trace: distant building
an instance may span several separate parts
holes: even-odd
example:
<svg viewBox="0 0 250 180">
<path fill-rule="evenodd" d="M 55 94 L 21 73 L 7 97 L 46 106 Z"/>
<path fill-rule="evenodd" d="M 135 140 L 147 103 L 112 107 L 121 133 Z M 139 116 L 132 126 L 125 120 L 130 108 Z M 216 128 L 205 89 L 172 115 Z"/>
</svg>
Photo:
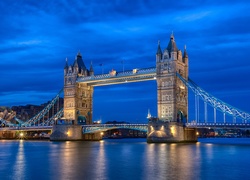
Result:
<svg viewBox="0 0 250 180">
<path fill-rule="evenodd" d="M 29 104 L 24 106 L 12 106 L 11 110 L 15 112 L 17 118 L 23 121 L 27 121 L 29 119 L 33 117 L 43 110 L 50 102 L 49 100 L 48 102 L 40 105 L 33 105 Z M 47 114 L 40 120 L 41 122 L 50 118 L 56 114 L 59 110 L 63 108 L 64 100 L 64 99 L 60 97 L 58 101 L 54 104 Z"/>
</svg>

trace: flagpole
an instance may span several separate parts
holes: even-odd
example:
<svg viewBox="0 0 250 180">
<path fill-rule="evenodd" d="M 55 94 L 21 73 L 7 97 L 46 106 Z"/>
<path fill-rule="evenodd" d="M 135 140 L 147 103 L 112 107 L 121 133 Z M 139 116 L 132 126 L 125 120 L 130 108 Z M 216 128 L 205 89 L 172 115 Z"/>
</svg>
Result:
<svg viewBox="0 0 250 180">
<path fill-rule="evenodd" d="M 124 60 L 120 61 L 122 62 L 123 70 L 123 74 L 124 72 Z"/>
</svg>

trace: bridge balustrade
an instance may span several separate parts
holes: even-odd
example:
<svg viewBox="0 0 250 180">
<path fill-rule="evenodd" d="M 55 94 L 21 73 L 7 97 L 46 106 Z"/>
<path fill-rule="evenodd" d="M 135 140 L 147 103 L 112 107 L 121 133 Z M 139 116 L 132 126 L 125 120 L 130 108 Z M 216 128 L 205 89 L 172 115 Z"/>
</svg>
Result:
<svg viewBox="0 0 250 180">
<path fill-rule="evenodd" d="M 83 132 L 84 134 L 89 133 L 93 133 L 98 132 L 105 131 L 113 129 L 127 129 L 138 130 L 142 131 L 147 132 L 148 128 L 148 124 L 95 124 L 93 125 L 85 125 L 81 126 L 83 127 Z"/>
</svg>

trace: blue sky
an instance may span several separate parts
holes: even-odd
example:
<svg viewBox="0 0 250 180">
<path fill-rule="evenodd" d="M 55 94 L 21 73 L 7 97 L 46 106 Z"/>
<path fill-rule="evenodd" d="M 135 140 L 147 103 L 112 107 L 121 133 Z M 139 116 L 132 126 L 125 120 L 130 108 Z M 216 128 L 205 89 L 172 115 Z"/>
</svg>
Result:
<svg viewBox="0 0 250 180">
<path fill-rule="evenodd" d="M 42 1 L 24 0 L 5 0 L 0 2 L 1 15 L 0 28 L 0 75 L 1 79 L 0 94 L 0 105 L 5 106 L 33 104 L 41 104 L 53 98 L 63 85 L 63 70 L 66 57 L 72 64 L 79 49 L 88 68 L 93 61 L 95 74 L 102 74 L 102 68 L 98 65 L 102 63 L 106 73 L 113 68 L 120 72 L 123 68 L 120 61 L 124 61 L 124 69 L 128 69 L 150 67 L 155 66 L 155 56 L 158 40 L 160 40 L 162 49 L 167 46 L 170 35 L 173 31 L 178 48 L 182 50 L 186 44 L 189 57 L 190 78 L 201 87 L 218 98 L 240 109 L 250 112 L 249 99 L 250 101 L 250 85 L 249 81 L 250 73 L 249 53 L 250 41 L 250 15 L 249 11 L 250 1 L 244 0 L 233 1 L 229 0 L 214 1 L 198 0 L 193 1 L 157 0 L 94 0 L 90 1 L 70 0 L 46 0 Z M 156 115 L 156 81 L 145 82 L 110 86 L 96 87 L 94 91 L 94 120 L 101 118 L 105 121 L 111 120 L 137 122 L 146 122 L 147 108 L 151 108 L 151 114 Z M 193 102 L 190 104 L 190 111 L 192 111 Z"/>
</svg>

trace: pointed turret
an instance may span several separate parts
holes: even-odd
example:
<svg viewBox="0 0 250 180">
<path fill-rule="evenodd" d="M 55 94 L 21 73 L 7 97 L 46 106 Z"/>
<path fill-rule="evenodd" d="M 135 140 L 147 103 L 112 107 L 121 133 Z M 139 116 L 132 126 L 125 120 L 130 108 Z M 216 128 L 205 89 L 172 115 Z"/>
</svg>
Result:
<svg viewBox="0 0 250 180">
<path fill-rule="evenodd" d="M 90 71 L 89 72 L 90 76 L 94 75 L 94 70 L 93 69 L 92 62 L 91 60 Z"/>
<path fill-rule="evenodd" d="M 169 43 L 167 47 L 167 50 L 170 52 L 177 52 L 178 50 L 177 45 L 176 45 L 173 33 L 172 32 Z"/>
<path fill-rule="evenodd" d="M 64 68 L 64 69 L 68 69 L 69 65 L 68 67 L 68 59 L 66 57 L 66 62 Z"/>
<path fill-rule="evenodd" d="M 156 54 L 158 55 L 162 55 L 162 51 L 160 45 L 160 39 L 158 42 L 158 46 Z"/>
<path fill-rule="evenodd" d="M 177 58 L 178 49 L 176 44 L 175 41 L 173 33 L 172 32 L 169 43 L 168 44 L 167 49 L 169 53 L 169 55 L 172 60 L 176 60 Z"/>
<path fill-rule="evenodd" d="M 160 45 L 160 41 L 158 41 L 158 46 L 156 54 L 156 61 L 158 61 L 159 62 L 162 58 L 162 51 Z"/>
<path fill-rule="evenodd" d="M 183 63 L 187 63 L 188 59 L 188 53 L 187 55 L 186 44 L 184 47 L 184 52 L 183 56 L 182 60 L 183 58 Z"/>
<path fill-rule="evenodd" d="M 75 59 L 73 66 L 77 69 L 79 75 L 80 74 L 86 74 L 86 72 L 87 70 L 82 58 L 82 56 L 80 52 L 81 51 L 79 51 Z"/>
<path fill-rule="evenodd" d="M 80 69 L 77 62 L 77 58 L 76 58 L 73 64 L 73 69 L 75 70 L 73 70 L 75 74 L 76 74 L 80 73 Z"/>
<path fill-rule="evenodd" d="M 69 67 L 68 63 L 68 59 L 66 57 L 66 60 L 64 68 L 64 74 L 65 76 L 68 72 Z"/>
</svg>

